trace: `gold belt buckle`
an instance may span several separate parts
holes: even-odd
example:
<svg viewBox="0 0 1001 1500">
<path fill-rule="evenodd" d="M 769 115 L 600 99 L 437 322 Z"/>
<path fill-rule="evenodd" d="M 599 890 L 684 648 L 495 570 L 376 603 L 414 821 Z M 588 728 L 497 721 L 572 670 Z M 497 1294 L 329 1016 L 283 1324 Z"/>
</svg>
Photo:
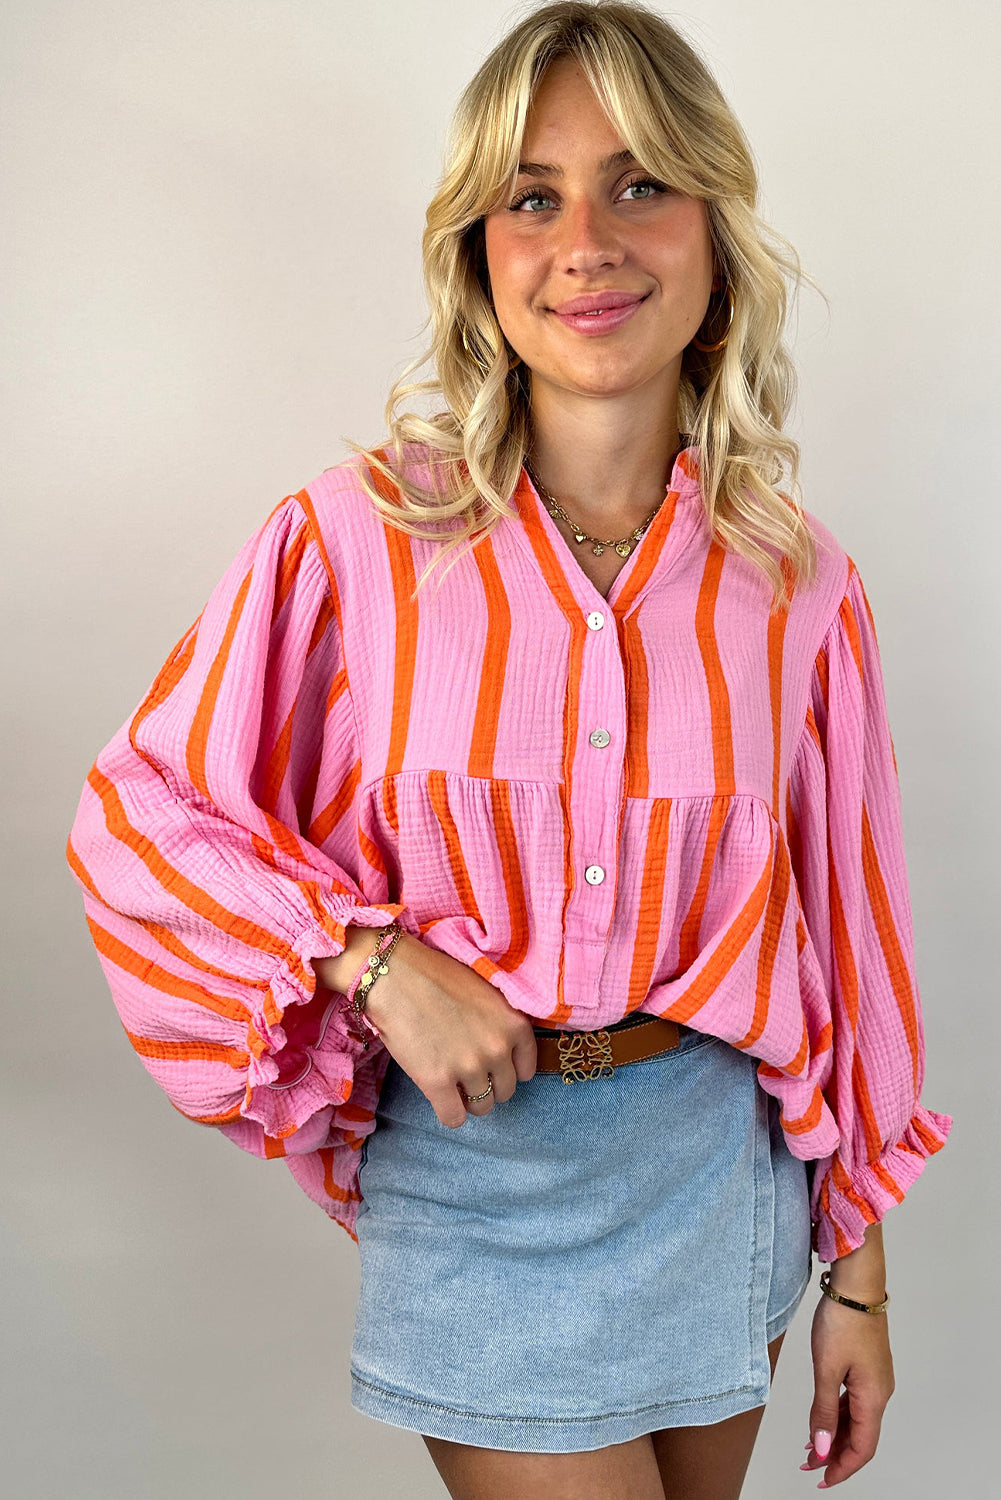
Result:
<svg viewBox="0 0 1001 1500">
<path fill-rule="evenodd" d="M 565 1084 L 578 1080 L 612 1076 L 615 1070 L 612 1060 L 611 1039 L 607 1030 L 571 1032 L 557 1037 L 561 1075 Z"/>
</svg>

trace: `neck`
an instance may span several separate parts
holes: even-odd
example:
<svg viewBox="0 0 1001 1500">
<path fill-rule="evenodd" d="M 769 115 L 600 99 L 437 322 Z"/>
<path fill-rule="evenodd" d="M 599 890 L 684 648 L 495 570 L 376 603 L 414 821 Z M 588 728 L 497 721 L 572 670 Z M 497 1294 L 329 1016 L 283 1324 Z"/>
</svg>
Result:
<svg viewBox="0 0 1001 1500">
<path fill-rule="evenodd" d="M 663 386 L 648 393 L 631 391 L 626 398 L 607 397 L 590 399 L 548 384 L 538 388 L 533 380 L 532 431 L 528 459 L 532 472 L 579 524 L 626 531 L 639 524 L 664 499 L 676 455 L 683 443 L 676 424 L 676 399 L 665 402 Z"/>
</svg>

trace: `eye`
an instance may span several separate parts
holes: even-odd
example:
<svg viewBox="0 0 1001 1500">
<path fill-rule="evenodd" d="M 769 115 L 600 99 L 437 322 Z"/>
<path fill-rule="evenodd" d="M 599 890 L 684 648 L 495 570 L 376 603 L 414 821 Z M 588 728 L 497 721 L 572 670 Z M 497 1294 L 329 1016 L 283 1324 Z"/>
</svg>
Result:
<svg viewBox="0 0 1001 1500">
<path fill-rule="evenodd" d="M 625 185 L 623 192 L 639 189 L 648 190 L 640 197 L 625 200 L 636 202 L 646 202 L 655 197 L 664 195 L 672 191 L 665 184 L 648 177 L 638 177 Z M 511 212 L 520 212 L 526 203 L 533 201 L 547 202 L 552 204 L 553 200 L 545 190 L 530 187 L 521 191 L 508 206 Z"/>
<path fill-rule="evenodd" d="M 634 180 L 627 184 L 624 191 L 637 188 L 652 189 L 652 192 L 640 199 L 634 199 L 631 201 L 647 201 L 649 197 L 662 195 L 670 191 L 664 184 L 652 178 L 642 177 Z"/>
<path fill-rule="evenodd" d="M 548 195 L 540 189 L 529 188 L 525 190 L 515 198 L 509 206 L 512 211 L 518 211 L 523 204 L 533 199 L 547 199 Z"/>
</svg>

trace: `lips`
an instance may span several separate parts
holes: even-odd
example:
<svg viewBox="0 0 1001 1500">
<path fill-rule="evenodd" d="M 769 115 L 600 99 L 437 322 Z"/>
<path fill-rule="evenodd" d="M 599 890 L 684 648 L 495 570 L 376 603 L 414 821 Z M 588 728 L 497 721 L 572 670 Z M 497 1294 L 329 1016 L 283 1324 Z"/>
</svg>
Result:
<svg viewBox="0 0 1001 1500">
<path fill-rule="evenodd" d="M 612 310 L 636 304 L 643 300 L 647 294 L 631 293 L 623 291 L 607 290 L 577 297 L 555 307 L 551 310 L 563 316 Z"/>
<path fill-rule="evenodd" d="M 648 300 L 648 296 L 618 292 L 606 292 L 586 295 L 551 311 L 552 315 L 565 328 L 583 337 L 598 337 L 613 333 L 626 324 Z M 568 312 L 567 308 L 582 308 Z"/>
</svg>

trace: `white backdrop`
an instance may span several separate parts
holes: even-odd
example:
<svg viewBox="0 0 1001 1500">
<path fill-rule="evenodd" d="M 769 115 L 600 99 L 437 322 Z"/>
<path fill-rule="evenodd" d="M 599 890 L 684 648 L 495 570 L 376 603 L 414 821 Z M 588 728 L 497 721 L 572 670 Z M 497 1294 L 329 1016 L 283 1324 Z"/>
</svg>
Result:
<svg viewBox="0 0 1001 1500">
<path fill-rule="evenodd" d="M 19 1500 L 247 1500 L 444 1494 L 421 1439 L 352 1411 L 347 1363 L 358 1284 L 357 1250 L 276 1164 L 259 1161 L 175 1113 L 131 1052 L 104 983 L 63 851 L 85 775 L 244 541 L 281 498 L 348 454 L 341 435 L 378 441 L 389 381 L 423 345 L 419 240 L 449 116 L 462 85 L 522 8 L 480 0 L 365 0 L 8 0 L 3 12 L 5 531 L 7 634 L 4 797 L 6 942 L 3 1071 L 5 1325 L 0 1432 L 7 1492 Z M 748 131 L 761 170 L 764 214 L 793 241 L 832 305 L 805 291 L 792 332 L 802 385 L 792 430 L 804 446 L 803 496 L 860 566 L 876 617 L 901 780 L 928 1063 L 923 1102 L 956 1118 L 950 1141 L 885 1224 L 896 1382 L 876 1460 L 851 1481 L 853 1498 L 990 1494 L 997 1320 L 990 1238 L 998 1232 L 996 1098 L 991 1076 L 997 1051 L 998 635 L 998 124 L 994 105 L 1001 25 L 993 2 L 699 0 L 668 15 L 705 54 Z M 816 1481 L 799 1472 L 812 1392 L 809 1294 L 788 1335 L 743 1495 L 753 1500 L 800 1496 Z"/>
</svg>

